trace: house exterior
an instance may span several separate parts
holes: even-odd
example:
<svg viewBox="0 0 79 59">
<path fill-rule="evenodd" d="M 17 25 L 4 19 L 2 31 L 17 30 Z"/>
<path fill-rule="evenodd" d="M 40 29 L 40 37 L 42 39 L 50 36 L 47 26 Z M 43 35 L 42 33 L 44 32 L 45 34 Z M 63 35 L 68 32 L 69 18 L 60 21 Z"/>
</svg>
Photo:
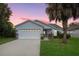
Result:
<svg viewBox="0 0 79 59">
<path fill-rule="evenodd" d="M 52 29 L 52 34 L 53 32 L 54 36 L 57 36 L 57 32 L 63 33 L 63 29 L 59 26 L 55 24 L 48 24 Z"/>
<path fill-rule="evenodd" d="M 16 26 L 17 33 L 16 31 L 17 37 L 19 39 L 40 39 L 41 38 L 41 34 L 43 31 L 43 27 L 37 24 L 32 21 L 28 20 L 29 21 L 26 21 Z"/>
<path fill-rule="evenodd" d="M 54 24 L 46 24 L 38 20 L 34 20 L 34 21 L 29 20 L 27 21 L 26 21 L 18 25 L 16 25 L 16 28 L 17 32 L 16 32 L 18 40 L 19 39 L 40 39 L 43 34 L 45 38 L 46 37 L 53 36 L 51 37 L 56 36 L 57 36 L 57 31 L 58 31 L 62 32 L 62 28 Z"/>
</svg>

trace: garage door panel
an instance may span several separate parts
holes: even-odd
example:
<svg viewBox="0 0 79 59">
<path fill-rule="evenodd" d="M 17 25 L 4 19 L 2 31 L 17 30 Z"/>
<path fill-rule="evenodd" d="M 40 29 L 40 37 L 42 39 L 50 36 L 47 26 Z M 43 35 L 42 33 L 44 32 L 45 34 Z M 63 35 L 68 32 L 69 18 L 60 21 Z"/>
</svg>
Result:
<svg viewBox="0 0 79 59">
<path fill-rule="evenodd" d="M 23 30 L 19 30 L 18 33 L 18 38 L 21 39 L 40 39 L 40 35 L 42 33 L 38 30 L 32 30 L 34 31 L 30 30 L 27 31 Z"/>
<path fill-rule="evenodd" d="M 21 36 L 25 37 L 23 38 L 30 39 L 38 39 L 40 36 L 40 34 L 36 32 L 35 33 L 33 32 L 27 32 Z"/>
</svg>

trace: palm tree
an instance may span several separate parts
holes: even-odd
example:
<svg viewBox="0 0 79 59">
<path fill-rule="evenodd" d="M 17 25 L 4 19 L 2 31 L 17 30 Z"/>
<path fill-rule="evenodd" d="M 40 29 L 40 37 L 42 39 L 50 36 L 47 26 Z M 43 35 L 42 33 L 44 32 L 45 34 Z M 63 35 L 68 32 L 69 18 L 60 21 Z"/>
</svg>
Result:
<svg viewBox="0 0 79 59">
<path fill-rule="evenodd" d="M 67 25 L 69 24 L 67 24 L 70 17 L 73 17 L 74 21 L 78 16 L 79 18 L 79 4 L 77 3 L 48 3 L 47 5 L 46 12 L 48 16 L 50 21 L 55 20 L 57 23 L 57 21 L 61 21 L 62 23 L 64 35 L 63 33 L 63 42 L 66 43 L 67 43 L 67 36 L 66 38 L 67 34 Z"/>
</svg>

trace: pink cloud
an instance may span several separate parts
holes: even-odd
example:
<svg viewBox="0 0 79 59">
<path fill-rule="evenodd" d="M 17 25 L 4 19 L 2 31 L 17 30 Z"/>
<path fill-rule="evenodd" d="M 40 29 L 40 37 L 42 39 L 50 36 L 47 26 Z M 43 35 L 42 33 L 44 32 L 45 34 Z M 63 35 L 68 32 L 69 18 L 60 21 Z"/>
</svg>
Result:
<svg viewBox="0 0 79 59">
<path fill-rule="evenodd" d="M 29 13 L 25 14 L 20 12 L 21 11 L 15 12 L 13 10 L 13 13 L 11 17 L 10 16 L 10 21 L 15 25 L 16 25 L 25 21 L 29 19 L 32 20 L 38 20 L 42 21 L 46 23 L 49 23 L 49 20 L 47 15 L 39 17 L 40 16 L 35 16 L 27 14 Z M 71 22 L 79 22 L 79 19 L 78 19 L 74 21 L 73 20 L 73 18 L 70 18 L 68 22 L 68 24 L 73 23 Z M 62 27 L 62 23 L 60 22 L 55 23 L 55 21 L 53 21 L 50 23 L 56 24 Z"/>
</svg>

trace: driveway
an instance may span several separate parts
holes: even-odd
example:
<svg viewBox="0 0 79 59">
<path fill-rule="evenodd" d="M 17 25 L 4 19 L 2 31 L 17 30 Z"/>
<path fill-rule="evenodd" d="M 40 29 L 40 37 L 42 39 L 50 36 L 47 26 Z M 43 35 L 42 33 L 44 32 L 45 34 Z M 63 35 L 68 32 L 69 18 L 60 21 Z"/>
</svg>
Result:
<svg viewBox="0 0 79 59">
<path fill-rule="evenodd" d="M 11 42 L 5 43 L 7 44 L 0 45 L 0 56 L 36 56 L 40 55 L 40 40 L 34 39 L 36 40 L 31 39 L 33 40 L 29 39 L 31 40 L 24 40 L 18 39 L 20 40 L 16 40 Z"/>
</svg>

